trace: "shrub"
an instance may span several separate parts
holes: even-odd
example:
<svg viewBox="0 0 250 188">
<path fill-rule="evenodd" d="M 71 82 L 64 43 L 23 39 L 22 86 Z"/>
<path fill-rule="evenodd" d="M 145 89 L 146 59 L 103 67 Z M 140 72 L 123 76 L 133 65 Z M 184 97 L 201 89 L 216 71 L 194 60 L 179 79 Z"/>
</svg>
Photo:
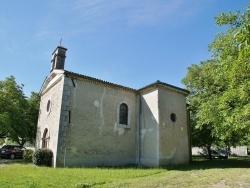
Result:
<svg viewBox="0 0 250 188">
<path fill-rule="evenodd" d="M 23 153 L 23 158 L 24 162 L 32 162 L 33 154 L 35 152 L 31 149 L 25 149 Z"/>
<path fill-rule="evenodd" d="M 52 165 L 52 161 L 53 153 L 50 149 L 48 149 L 42 148 L 44 149 L 39 149 L 34 152 L 33 157 L 33 163 L 38 166 L 50 166 Z"/>
</svg>

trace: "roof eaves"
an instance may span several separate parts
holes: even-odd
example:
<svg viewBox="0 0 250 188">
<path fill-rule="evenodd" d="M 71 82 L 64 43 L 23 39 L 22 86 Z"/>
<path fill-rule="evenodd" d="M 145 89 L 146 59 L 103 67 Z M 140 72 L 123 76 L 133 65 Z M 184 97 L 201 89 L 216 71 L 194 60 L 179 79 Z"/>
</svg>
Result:
<svg viewBox="0 0 250 188">
<path fill-rule="evenodd" d="M 162 86 L 166 87 L 170 89 L 175 90 L 179 92 L 184 93 L 186 95 L 190 94 L 189 93 L 189 91 L 175 86 L 162 82 L 158 80 L 157 81 L 144 87 L 137 90 L 139 92 L 141 92 L 145 90 L 150 90 L 152 88 L 156 88 Z"/>
<path fill-rule="evenodd" d="M 137 92 L 137 90 L 135 89 L 124 86 L 117 84 L 116 84 L 109 82 L 103 80 L 88 76 L 76 73 L 70 71 L 66 71 L 65 69 L 64 73 L 65 75 L 71 77 L 69 76 L 73 76 L 89 80 L 95 82 L 111 86 L 116 87 L 127 90 L 135 92 Z"/>
</svg>

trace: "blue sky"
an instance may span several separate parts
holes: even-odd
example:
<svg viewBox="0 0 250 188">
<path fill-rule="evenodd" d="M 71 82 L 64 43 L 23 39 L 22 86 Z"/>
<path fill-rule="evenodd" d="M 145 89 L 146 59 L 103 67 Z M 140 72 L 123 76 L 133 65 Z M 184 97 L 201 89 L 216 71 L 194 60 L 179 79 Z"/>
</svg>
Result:
<svg viewBox="0 0 250 188">
<path fill-rule="evenodd" d="M 31 91 L 38 92 L 45 78 L 50 72 L 51 53 L 59 44 L 62 37 L 62 45 L 68 49 L 67 54 L 65 69 L 71 71 L 129 87 L 138 89 L 157 80 L 183 88 L 181 81 L 185 76 L 190 65 L 210 58 L 211 54 L 207 49 L 208 44 L 212 41 L 215 34 L 225 29 L 215 25 L 213 17 L 219 13 L 240 10 L 243 14 L 249 1 L 245 0 L 41 0 L 0 0 L 0 81 L 11 75 L 15 77 L 17 82 L 24 84 L 24 92 L 28 97 Z"/>
</svg>

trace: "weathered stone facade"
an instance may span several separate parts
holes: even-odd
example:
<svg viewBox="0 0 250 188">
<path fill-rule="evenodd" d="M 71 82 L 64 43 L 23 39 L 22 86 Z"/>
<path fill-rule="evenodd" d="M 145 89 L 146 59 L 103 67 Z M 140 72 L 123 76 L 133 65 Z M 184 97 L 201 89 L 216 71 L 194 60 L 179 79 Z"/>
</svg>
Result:
<svg viewBox="0 0 250 188">
<path fill-rule="evenodd" d="M 63 70 L 66 52 L 66 48 L 59 46 L 52 55 L 52 69 L 50 74 L 46 79 L 40 91 L 41 98 L 40 111 L 38 126 L 36 148 L 48 147 L 53 150 L 54 156 L 53 163 L 54 167 L 59 166 L 117 166 L 132 165 L 159 166 L 171 164 L 186 164 L 189 162 L 190 152 L 188 118 L 186 107 L 186 99 L 187 91 L 164 83 L 159 81 L 141 89 L 137 90 L 78 74 Z M 122 113 L 121 105 L 127 106 L 125 115 L 126 121 L 121 123 Z M 59 67 L 55 66 L 58 63 Z"/>
<path fill-rule="evenodd" d="M 48 148 L 52 149 L 54 155 L 53 166 L 57 165 L 55 164 L 57 156 L 58 148 L 58 138 L 60 130 L 59 126 L 61 124 L 60 120 L 62 101 L 63 86 L 64 80 L 63 82 L 64 77 L 63 76 L 59 71 L 55 71 L 55 73 L 50 74 L 50 76 L 46 79 L 50 81 L 47 84 L 45 81 L 46 87 L 45 89 L 45 86 L 40 94 L 41 95 L 40 110 L 37 131 L 36 148 L 40 148 L 44 147 L 42 138 L 44 137 L 44 130 L 48 130 L 49 137 Z M 48 101 L 50 101 L 50 109 L 47 110 Z"/>
</svg>

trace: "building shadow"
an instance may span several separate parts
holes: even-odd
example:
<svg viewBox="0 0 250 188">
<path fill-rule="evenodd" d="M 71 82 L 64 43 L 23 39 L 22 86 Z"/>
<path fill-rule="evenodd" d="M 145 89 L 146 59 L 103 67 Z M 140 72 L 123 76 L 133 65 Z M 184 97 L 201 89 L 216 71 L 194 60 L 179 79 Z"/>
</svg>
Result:
<svg viewBox="0 0 250 188">
<path fill-rule="evenodd" d="M 184 171 L 199 170 L 214 169 L 218 169 L 237 168 L 250 168 L 250 156 L 246 156 L 242 157 L 231 157 L 227 159 L 212 159 L 214 160 L 205 159 L 201 157 L 193 157 L 193 161 L 188 165 L 169 166 L 163 167 L 164 168 L 167 170 L 177 170 Z"/>
</svg>

